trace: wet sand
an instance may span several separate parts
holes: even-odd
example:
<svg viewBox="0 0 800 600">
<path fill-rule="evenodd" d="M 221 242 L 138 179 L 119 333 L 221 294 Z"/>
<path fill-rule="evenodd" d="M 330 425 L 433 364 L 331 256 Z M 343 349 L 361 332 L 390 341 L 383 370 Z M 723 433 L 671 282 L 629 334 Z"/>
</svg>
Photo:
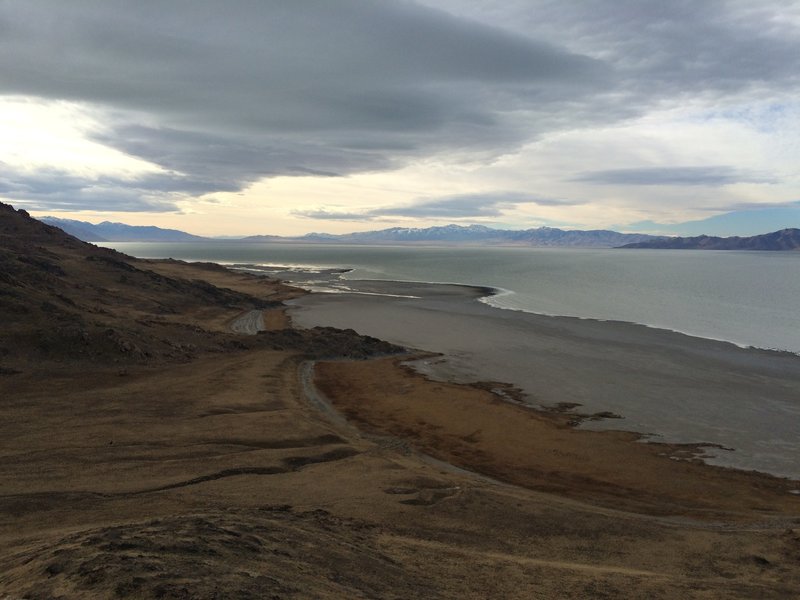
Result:
<svg viewBox="0 0 800 600">
<path fill-rule="evenodd" d="M 444 355 L 414 363 L 415 369 L 440 381 L 498 381 L 520 387 L 526 402 L 534 406 L 579 405 L 576 410 L 583 413 L 610 412 L 623 418 L 583 422 L 580 427 L 590 429 L 619 429 L 646 434 L 654 441 L 677 443 L 705 443 L 704 458 L 712 464 L 765 472 L 800 479 L 800 439 L 796 433 L 800 414 L 800 357 L 791 354 L 741 348 L 730 344 L 632 324 L 546 316 L 496 309 L 475 300 L 487 291 L 472 287 L 390 282 L 347 282 L 348 287 L 360 293 L 314 294 L 293 300 L 292 319 L 300 326 L 326 325 L 348 328 L 398 344 Z"/>
</svg>

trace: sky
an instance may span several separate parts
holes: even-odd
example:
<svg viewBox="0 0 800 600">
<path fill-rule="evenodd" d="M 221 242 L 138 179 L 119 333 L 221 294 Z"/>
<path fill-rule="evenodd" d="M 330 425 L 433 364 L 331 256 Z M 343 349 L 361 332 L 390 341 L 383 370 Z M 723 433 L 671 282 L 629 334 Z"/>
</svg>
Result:
<svg viewBox="0 0 800 600">
<path fill-rule="evenodd" d="M 0 0 L 0 199 L 35 215 L 177 228 L 201 235 L 297 234 L 472 223 L 514 229 L 546 226 L 680 234 L 681 224 L 702 222 L 708 233 L 727 234 L 735 220 L 740 230 L 800 225 L 800 0 L 417 0 L 171 0 Z"/>
</svg>

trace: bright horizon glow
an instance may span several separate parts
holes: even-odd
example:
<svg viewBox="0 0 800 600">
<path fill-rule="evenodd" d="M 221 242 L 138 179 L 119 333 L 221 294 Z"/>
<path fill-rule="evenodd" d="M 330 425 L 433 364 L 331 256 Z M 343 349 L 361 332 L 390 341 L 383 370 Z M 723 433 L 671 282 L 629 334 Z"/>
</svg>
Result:
<svg viewBox="0 0 800 600">
<path fill-rule="evenodd" d="M 85 176 L 119 175 L 132 180 L 136 175 L 162 171 L 159 167 L 89 139 L 90 134 L 100 129 L 100 125 L 91 114 L 91 110 L 74 103 L 61 101 L 44 101 L 33 98 L 15 97 L 1 97 L 0 102 L 0 128 L 3 132 L 0 142 L 0 154 L 4 164 L 28 171 L 54 169 Z"/>
</svg>

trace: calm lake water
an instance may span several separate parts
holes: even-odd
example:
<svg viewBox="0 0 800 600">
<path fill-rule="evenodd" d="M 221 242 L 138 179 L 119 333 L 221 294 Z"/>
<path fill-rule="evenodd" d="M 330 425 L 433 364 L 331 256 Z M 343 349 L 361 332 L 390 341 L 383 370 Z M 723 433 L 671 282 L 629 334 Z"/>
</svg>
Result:
<svg viewBox="0 0 800 600">
<path fill-rule="evenodd" d="M 317 268 L 349 268 L 342 278 L 459 283 L 498 288 L 502 292 L 484 301 L 499 308 L 546 314 L 633 322 L 742 345 L 800 352 L 800 253 L 717 251 L 624 250 L 607 249 L 475 248 L 298 245 L 223 241 L 170 243 L 104 243 L 130 255 L 146 258 L 172 258 L 195 261 Z M 293 274 L 294 282 L 306 277 Z"/>
</svg>

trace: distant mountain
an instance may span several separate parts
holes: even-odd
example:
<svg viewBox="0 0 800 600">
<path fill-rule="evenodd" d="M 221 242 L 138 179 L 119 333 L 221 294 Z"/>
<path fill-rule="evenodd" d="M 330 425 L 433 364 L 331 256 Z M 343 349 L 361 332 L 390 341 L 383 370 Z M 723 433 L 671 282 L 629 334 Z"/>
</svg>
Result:
<svg viewBox="0 0 800 600">
<path fill-rule="evenodd" d="M 344 244 L 375 245 L 387 244 L 438 245 L 484 245 L 505 246 L 610 248 L 628 244 L 663 239 L 656 236 L 644 234 L 628 234 L 605 230 L 564 230 L 550 227 L 522 230 L 495 229 L 482 225 L 450 225 L 424 228 L 409 228 L 397 227 L 380 230 L 342 234 L 333 234 L 316 232 L 296 237 L 286 237 L 274 235 L 259 235 L 240 238 L 245 242 Z M 41 221 L 60 228 L 71 235 L 88 242 L 119 241 L 143 242 L 208 241 L 215 239 L 197 236 L 182 231 L 151 226 L 134 226 L 106 221 L 98 224 L 88 222 L 44 216 Z"/>
<path fill-rule="evenodd" d="M 377 231 L 359 232 L 336 237 L 349 241 L 363 243 L 388 242 L 468 242 L 482 240 L 492 240 L 499 237 L 500 231 L 480 225 L 460 226 L 452 225 L 423 228 L 402 228 L 398 227 Z"/>
<path fill-rule="evenodd" d="M 517 232 L 512 232 L 511 238 L 516 242 L 520 242 L 526 245 L 544 247 L 615 247 L 623 244 L 650 241 L 660 239 L 656 236 L 644 234 L 629 234 L 606 230 L 563 230 L 555 228 L 543 227 Z"/>
<path fill-rule="evenodd" d="M 800 251 L 800 229 L 791 228 L 765 234 L 748 237 L 716 237 L 708 236 L 665 238 L 642 242 L 625 244 L 622 248 L 678 249 L 734 250 L 787 251 Z"/>
<path fill-rule="evenodd" d="M 255 236 L 240 237 L 238 241 L 253 242 L 291 242 L 304 241 L 304 238 L 300 237 L 285 237 L 274 235 L 253 235 Z M 237 241 L 235 240 L 226 240 L 229 241 Z"/>
<path fill-rule="evenodd" d="M 601 230 L 584 231 L 580 230 L 564 230 L 547 227 L 524 230 L 509 230 L 495 229 L 481 225 L 462 226 L 452 224 L 425 228 L 402 228 L 398 227 L 381 230 L 343 234 L 311 233 L 304 236 L 289 238 L 274 236 L 254 236 L 243 238 L 243 241 L 257 241 L 306 243 L 349 244 L 430 244 L 457 245 L 461 244 L 538 247 L 580 247 L 595 248 L 620 246 L 624 244 L 659 239 L 655 236 L 643 234 L 626 234 L 613 231 Z"/>
<path fill-rule="evenodd" d="M 95 226 L 90 223 L 65 219 L 61 219 L 53 217 L 45 217 L 40 219 L 43 222 L 61 229 L 65 232 L 85 242 L 99 242 L 108 241 L 93 230 Z"/>
<path fill-rule="evenodd" d="M 106 221 L 97 224 L 81 221 L 49 217 L 39 219 L 47 224 L 58 227 L 67 233 L 87 242 L 118 241 L 144 242 L 149 241 L 167 242 L 178 241 L 201 241 L 208 238 L 193 235 L 182 231 L 171 229 L 164 229 L 153 226 L 134 226 Z"/>
</svg>

